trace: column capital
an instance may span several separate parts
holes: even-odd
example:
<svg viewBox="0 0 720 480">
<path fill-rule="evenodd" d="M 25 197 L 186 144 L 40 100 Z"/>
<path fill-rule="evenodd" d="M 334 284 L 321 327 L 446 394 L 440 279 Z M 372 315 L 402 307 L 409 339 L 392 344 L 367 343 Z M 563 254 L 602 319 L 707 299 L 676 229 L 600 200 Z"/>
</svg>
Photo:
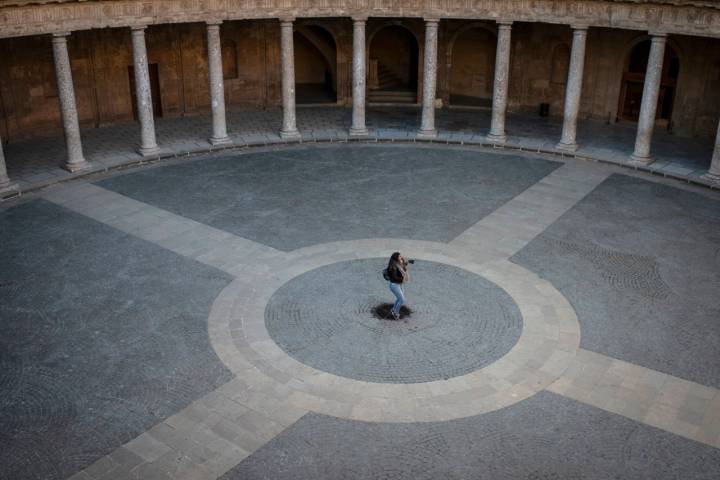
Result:
<svg viewBox="0 0 720 480">
<path fill-rule="evenodd" d="M 358 23 L 363 23 L 367 22 L 368 18 L 368 16 L 366 15 L 355 15 L 351 16 L 352 21 L 357 24 Z"/>
<path fill-rule="evenodd" d="M 666 39 L 668 35 L 666 32 L 655 31 L 651 31 L 647 33 L 651 36 L 651 40 L 654 42 L 664 42 Z"/>
<path fill-rule="evenodd" d="M 140 25 L 131 25 L 130 27 L 131 31 L 135 34 L 140 33 L 144 34 L 144 31 L 147 29 L 148 25 L 144 24 Z"/>
<path fill-rule="evenodd" d="M 214 19 L 206 21 L 206 24 L 208 28 L 214 27 L 215 28 L 219 28 L 223 22 L 223 20 L 219 19 Z"/>
<path fill-rule="evenodd" d="M 428 24 L 433 24 L 437 25 L 439 23 L 440 19 L 441 18 L 435 17 L 431 17 L 427 18 L 424 18 L 425 23 Z"/>
<path fill-rule="evenodd" d="M 280 17 L 279 20 L 281 24 L 282 25 L 287 26 L 288 24 L 290 25 L 294 24 L 292 23 L 297 19 L 294 17 Z"/>
<path fill-rule="evenodd" d="M 52 34 L 52 38 L 53 42 L 62 42 L 66 41 L 71 32 L 67 31 L 62 31 L 64 32 L 55 32 Z"/>
<path fill-rule="evenodd" d="M 513 21 L 512 20 L 502 19 L 497 19 L 496 22 L 498 24 L 498 28 L 505 29 L 510 29 L 513 23 Z"/>
<path fill-rule="evenodd" d="M 570 26 L 574 33 L 576 32 L 580 33 L 584 33 L 588 31 L 589 26 L 585 24 L 571 24 Z"/>
</svg>

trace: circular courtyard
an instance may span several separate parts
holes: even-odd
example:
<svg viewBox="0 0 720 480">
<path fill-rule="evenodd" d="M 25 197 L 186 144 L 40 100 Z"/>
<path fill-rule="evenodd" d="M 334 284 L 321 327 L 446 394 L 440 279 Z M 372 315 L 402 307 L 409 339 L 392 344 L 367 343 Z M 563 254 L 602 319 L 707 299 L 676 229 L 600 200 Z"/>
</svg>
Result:
<svg viewBox="0 0 720 480">
<path fill-rule="evenodd" d="M 473 478 L 481 472 L 489 478 L 710 478 L 720 467 L 720 328 L 716 294 L 720 285 L 720 197 L 716 191 L 605 164 L 523 152 L 439 145 L 357 143 L 256 148 L 160 162 L 59 184 L 3 204 L 0 210 L 0 391 L 0 470 L 12 478 Z M 397 250 L 412 259 L 403 318 L 394 321 L 383 314 L 394 299 L 381 275 L 390 254 Z"/>
</svg>

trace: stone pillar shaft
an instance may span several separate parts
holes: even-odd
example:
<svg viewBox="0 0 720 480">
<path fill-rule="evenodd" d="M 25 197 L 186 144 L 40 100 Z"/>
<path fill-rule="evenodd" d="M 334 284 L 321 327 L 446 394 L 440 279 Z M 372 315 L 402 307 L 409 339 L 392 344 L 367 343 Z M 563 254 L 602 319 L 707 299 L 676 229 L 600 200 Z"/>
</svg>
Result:
<svg viewBox="0 0 720 480">
<path fill-rule="evenodd" d="M 365 121 L 366 85 L 367 70 L 366 65 L 365 40 L 366 18 L 353 18 L 353 48 L 352 71 L 352 124 L 349 132 L 351 136 L 364 136 L 368 134 Z"/>
<path fill-rule="evenodd" d="M 79 123 L 70 62 L 67 45 L 67 33 L 53 34 L 52 42 L 59 103 L 65 138 L 67 153 L 67 161 L 62 167 L 72 172 L 90 167 L 83 154 Z"/>
<path fill-rule="evenodd" d="M 208 23 L 207 28 L 207 41 L 209 73 L 209 82 L 211 102 L 213 129 L 213 133 L 209 140 L 212 145 L 224 145 L 232 143 L 227 134 L 223 71 L 222 58 L 222 49 L 220 35 L 220 23 Z"/>
<path fill-rule="evenodd" d="M 662 34 L 652 35 L 651 45 L 646 72 L 638 124 L 637 133 L 634 151 L 630 159 L 631 161 L 646 164 L 651 163 L 650 150 L 652 136 L 655 120 L 662 73 L 666 41 L 666 35 Z"/>
<path fill-rule="evenodd" d="M 578 118 L 583 79 L 587 32 L 587 27 L 574 27 L 573 32 L 573 38 L 570 62 L 565 96 L 564 117 L 563 128 L 560 142 L 556 147 L 561 150 L 574 151 L 578 148 L 576 140 Z"/>
<path fill-rule="evenodd" d="M 280 133 L 281 138 L 291 139 L 300 137 L 296 124 L 295 91 L 294 57 L 293 38 L 293 19 L 283 19 L 281 22 L 281 57 L 282 79 L 283 119 L 283 124 Z"/>
<path fill-rule="evenodd" d="M 706 176 L 712 180 L 720 182 L 720 121 L 719 123 L 717 133 L 715 141 L 714 151 L 710 167 L 706 175 Z"/>
<path fill-rule="evenodd" d="M 490 132 L 487 137 L 488 141 L 496 143 L 503 143 L 507 140 L 505 129 L 505 121 L 507 106 L 510 54 L 511 44 L 511 22 L 498 22 L 498 33 L 495 72 L 493 94 L 492 118 Z"/>
<path fill-rule="evenodd" d="M 435 105 L 437 74 L 437 59 L 438 25 L 439 21 L 436 19 L 427 19 L 425 31 L 425 44 L 423 74 L 423 85 L 422 116 L 420 129 L 418 132 L 418 137 L 423 138 L 432 138 L 438 135 L 435 126 Z"/>
<path fill-rule="evenodd" d="M 135 81 L 137 105 L 137 110 L 141 128 L 141 143 L 138 152 L 143 156 L 151 156 L 156 155 L 160 152 L 157 144 L 156 139 L 148 64 L 145 36 L 145 26 L 140 27 L 131 27 L 132 39 Z"/>
</svg>

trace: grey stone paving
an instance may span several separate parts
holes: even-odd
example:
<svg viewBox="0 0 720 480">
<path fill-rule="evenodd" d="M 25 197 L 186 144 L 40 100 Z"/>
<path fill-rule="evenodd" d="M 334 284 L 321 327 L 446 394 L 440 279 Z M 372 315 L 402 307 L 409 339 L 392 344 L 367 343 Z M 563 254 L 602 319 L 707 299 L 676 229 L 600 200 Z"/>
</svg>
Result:
<svg viewBox="0 0 720 480">
<path fill-rule="evenodd" d="M 716 388 L 720 385 L 720 308 L 717 301 L 720 290 L 720 201 L 697 194 L 623 175 L 613 175 L 516 255 L 511 260 L 548 279 L 568 298 L 577 312 L 582 331 L 581 344 L 583 348 Z"/>
<path fill-rule="evenodd" d="M 265 315 L 267 328 L 273 340 L 291 356 L 312 367 L 345 377 L 372 382 L 395 383 L 417 383 L 446 379 L 472 372 L 489 364 L 506 354 L 518 340 L 522 327 L 522 315 L 510 296 L 494 284 L 471 272 L 433 262 L 421 261 L 408 267 L 412 278 L 405 288 L 405 293 L 412 315 L 404 321 L 380 320 L 373 316 L 373 307 L 395 299 L 379 273 L 387 264 L 387 259 L 364 259 L 337 263 L 310 271 L 293 279 L 278 290 L 268 303 Z"/>
<path fill-rule="evenodd" d="M 206 320 L 213 299 L 230 280 L 227 274 L 177 255 L 42 200 L 35 200 L 0 212 L 0 389 L 0 478 L 62 479 L 89 465 L 204 394 L 227 382 L 232 376 L 218 360 L 208 340 Z M 130 453 L 127 462 L 141 461 Z"/>
<path fill-rule="evenodd" d="M 4 146 L 9 176 L 25 190 L 73 176 L 59 167 L 64 160 L 65 151 L 62 134 L 14 142 Z M 657 129 L 653 137 L 652 151 L 655 161 L 648 169 L 661 174 L 703 182 L 702 175 L 708 170 L 713 148 L 713 139 L 682 138 Z M 95 168 L 103 169 L 143 160 L 135 151 L 139 143 L 139 125 L 134 122 L 87 130 L 82 131 L 85 156 Z M 597 121 L 585 120 L 578 123 L 578 140 L 581 146 L 578 155 L 621 164 L 626 162 L 633 149 L 636 132 L 634 124 L 607 124 Z M 206 115 L 156 119 L 157 140 L 164 152 L 184 156 L 190 152 L 207 152 L 211 147 L 207 140 L 211 132 L 211 119 Z M 541 118 L 533 114 L 517 113 L 507 117 L 508 146 L 534 151 L 553 151 L 560 137 L 562 119 L 555 117 Z M 280 143 L 278 132 L 283 114 L 279 109 L 228 111 L 229 134 L 235 145 Z M 490 113 L 486 110 L 443 109 L 436 112 L 436 123 L 439 131 L 438 142 L 483 143 L 490 124 Z M 305 141 L 345 141 L 350 123 L 350 109 L 334 107 L 313 107 L 297 109 L 298 127 Z M 367 122 L 370 132 L 369 140 L 413 140 L 420 122 L 420 109 L 413 107 L 370 107 L 367 112 Z"/>
<path fill-rule="evenodd" d="M 720 444 L 720 393 L 715 387 L 719 374 L 717 293 L 720 289 L 720 198 L 706 188 L 702 195 L 617 174 L 592 191 L 615 168 L 570 160 L 562 167 L 520 154 L 531 175 L 516 179 L 517 155 L 439 146 L 400 148 L 384 145 L 377 149 L 399 153 L 385 164 L 408 162 L 415 151 L 431 151 L 418 177 L 397 175 L 430 201 L 420 205 L 397 204 L 400 236 L 462 234 L 447 244 L 403 240 L 443 267 L 433 267 L 432 288 L 416 276 L 407 291 L 413 313 L 408 322 L 386 325 L 410 336 L 451 330 L 449 323 L 423 321 L 423 314 L 447 302 L 463 311 L 492 308 L 498 294 L 483 298 L 467 290 L 479 279 L 470 276 L 461 289 L 442 298 L 437 282 L 452 284 L 463 261 L 476 262 L 476 271 L 512 292 L 524 316 L 523 334 L 509 353 L 478 372 L 431 383 L 370 383 L 316 371 L 287 356 L 266 334 L 263 311 L 276 288 L 296 289 L 300 312 L 330 311 L 328 318 L 303 317 L 310 321 L 334 323 L 333 311 L 363 311 L 365 322 L 379 322 L 361 305 L 346 302 L 365 287 L 344 287 L 338 277 L 310 269 L 340 260 L 337 267 L 352 274 L 353 259 L 379 257 L 398 240 L 371 239 L 312 246 L 299 252 L 283 253 L 221 231 L 240 224 L 232 214 L 256 185 L 246 180 L 239 192 L 234 171 L 241 162 L 208 157 L 166 168 L 198 165 L 198 174 L 221 179 L 226 199 L 207 189 L 197 196 L 199 216 L 225 218 L 213 229 L 164 211 L 161 197 L 154 207 L 79 181 L 45 191 L 45 197 L 74 212 L 38 200 L 0 209 L 0 478 L 63 478 L 86 466 L 72 480 L 215 478 L 242 462 L 226 478 L 337 478 L 706 479 L 718 476 Z M 327 200 L 301 212 L 317 212 L 331 223 L 317 234 L 318 223 L 274 215 L 260 202 L 250 204 L 254 232 L 281 226 L 289 242 L 325 242 L 337 219 L 358 238 L 383 234 L 386 220 L 365 197 L 368 182 L 385 176 L 387 164 L 370 170 L 367 159 L 344 158 L 352 152 L 375 151 L 371 146 L 320 147 L 270 153 L 267 170 L 257 158 L 254 168 L 271 178 L 280 168 L 271 164 L 325 165 L 307 174 L 298 166 L 298 180 L 275 194 L 281 209 L 316 197 L 295 195 L 301 186 Z M 111 182 L 146 172 L 160 172 L 137 195 L 151 197 L 164 189 L 162 167 L 115 175 Z M 421 359 L 458 367 L 479 352 L 475 348 L 463 358 L 442 356 L 439 349 L 401 370 Z M 380 265 L 367 271 L 382 303 L 393 299 L 379 275 Z M 329 202 L 326 190 L 336 183 L 355 201 Z M 350 365 L 340 353 L 362 351 L 354 344 L 327 361 L 330 367 Z M 460 196 L 440 173 L 446 168 L 461 179 Z M 293 425 L 307 410 L 375 422 L 359 422 L 312 414 Z M 583 323 L 579 334 L 574 313 L 553 284 L 571 300 Z M 513 259 L 544 277 L 502 260 L 524 247 Z M 503 341 L 491 327 L 480 340 Z M 178 216 L 196 208 L 179 199 Z M 182 174 L 185 191 L 195 195 L 189 175 Z M 303 283 L 302 272 L 322 277 Z M 488 318 L 502 318 L 502 304 Z M 311 183 L 311 174 L 329 181 Z M 203 197 L 217 203 L 209 210 Z M 257 241 L 280 241 L 270 235 Z M 454 160 L 457 151 L 469 159 Z M 480 352 L 488 362 L 494 353 Z M 401 112 L 391 121 L 404 122 Z"/>
<path fill-rule="evenodd" d="M 635 479 L 662 480 L 666 479 L 701 480 L 715 479 L 720 468 L 720 450 L 678 437 L 623 417 L 605 412 L 547 392 L 543 392 L 514 406 L 484 415 L 441 423 L 391 424 L 357 422 L 314 414 L 307 415 L 225 475 L 224 480 L 283 479 L 405 479 L 580 480 Z"/>
<path fill-rule="evenodd" d="M 558 167 L 560 163 L 514 156 L 500 156 L 477 151 L 399 146 L 349 146 L 303 147 L 287 151 L 223 155 L 181 164 L 141 170 L 100 181 L 99 186 L 229 232 L 285 251 L 330 241 L 382 237 L 448 241 Z"/>
</svg>

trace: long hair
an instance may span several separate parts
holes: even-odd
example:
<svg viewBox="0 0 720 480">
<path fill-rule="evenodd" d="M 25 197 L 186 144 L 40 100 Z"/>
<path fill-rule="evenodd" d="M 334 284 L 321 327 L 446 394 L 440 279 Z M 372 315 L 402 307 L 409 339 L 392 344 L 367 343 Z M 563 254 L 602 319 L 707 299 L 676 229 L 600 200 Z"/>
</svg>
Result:
<svg viewBox="0 0 720 480">
<path fill-rule="evenodd" d="M 395 268 L 398 264 L 399 266 L 399 260 L 400 252 L 394 252 L 391 256 L 388 263 L 388 270 Z"/>
</svg>

